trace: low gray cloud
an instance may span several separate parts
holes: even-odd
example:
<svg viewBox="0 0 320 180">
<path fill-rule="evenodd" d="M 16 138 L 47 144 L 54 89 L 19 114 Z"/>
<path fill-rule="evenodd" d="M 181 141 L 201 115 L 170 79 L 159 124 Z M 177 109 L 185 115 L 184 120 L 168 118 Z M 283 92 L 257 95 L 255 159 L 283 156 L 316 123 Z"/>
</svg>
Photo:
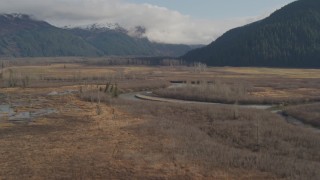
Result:
<svg viewBox="0 0 320 180">
<path fill-rule="evenodd" d="M 198 44 L 208 44 L 219 36 L 228 29 L 255 21 L 268 15 L 268 13 L 258 17 L 247 17 L 230 19 L 214 20 L 208 20 L 196 19 L 173 10 L 148 4 L 139 4 L 129 3 L 123 0 L 22 0 L 0 0 L 0 13 L 23 13 L 32 15 L 39 19 L 45 20 L 54 25 L 59 26 L 81 26 L 96 23 L 100 24 L 113 23 L 117 23 L 127 29 L 133 29 L 137 26 L 141 26 L 146 28 L 145 34 L 150 40 L 158 42 L 171 43 Z"/>
</svg>

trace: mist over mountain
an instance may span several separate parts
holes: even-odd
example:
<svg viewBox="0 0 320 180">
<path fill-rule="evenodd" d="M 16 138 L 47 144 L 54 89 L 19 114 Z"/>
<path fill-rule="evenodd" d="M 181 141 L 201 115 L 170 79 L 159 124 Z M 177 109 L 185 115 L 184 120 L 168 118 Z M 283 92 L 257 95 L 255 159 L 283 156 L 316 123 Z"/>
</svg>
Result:
<svg viewBox="0 0 320 180">
<path fill-rule="evenodd" d="M 205 47 L 191 51 L 181 58 L 187 61 L 192 62 L 197 61 L 205 63 L 212 66 L 259 66 L 282 67 L 320 67 L 320 0 L 298 0 L 278 10 L 265 19 L 237 28 L 230 30 L 209 45 Z"/>
<path fill-rule="evenodd" d="M 69 30 L 69 31 L 85 40 L 93 46 L 102 51 L 104 55 L 134 55 L 157 56 L 180 56 L 197 46 L 169 44 L 164 44 L 160 43 L 152 42 L 143 36 L 144 28 L 142 27 L 137 27 L 137 31 L 133 32 L 120 27 L 112 28 L 114 29 L 92 26 L 88 28 L 73 28 Z"/>
<path fill-rule="evenodd" d="M 157 56 L 180 56 L 193 48 L 195 46 L 154 43 L 143 36 L 145 29 L 142 27 L 137 27 L 135 33 L 125 29 L 116 24 L 103 27 L 95 25 L 85 28 L 59 28 L 51 25 L 45 21 L 37 20 L 28 15 L 20 14 L 2 14 L 0 17 L 0 56 L 24 57 L 59 56 L 92 56 L 115 55 Z"/>
</svg>

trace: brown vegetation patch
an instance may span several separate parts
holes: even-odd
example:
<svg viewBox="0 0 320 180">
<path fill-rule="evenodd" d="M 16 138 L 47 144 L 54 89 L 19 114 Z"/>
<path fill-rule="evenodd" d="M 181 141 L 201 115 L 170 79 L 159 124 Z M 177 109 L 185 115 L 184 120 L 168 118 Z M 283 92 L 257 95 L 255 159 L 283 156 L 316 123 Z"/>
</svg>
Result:
<svg viewBox="0 0 320 180">
<path fill-rule="evenodd" d="M 0 87 L 8 87 L 11 83 L 11 88 L 0 89 L 0 103 L 22 103 L 15 110 L 19 112 L 45 107 L 57 109 L 57 113 L 39 117 L 28 123 L 20 123 L 0 122 L 0 179 L 209 179 L 319 179 L 320 155 L 320 140 L 318 134 L 305 128 L 289 124 L 280 116 L 267 111 L 244 109 L 234 106 L 199 105 L 128 101 L 112 97 L 114 92 L 105 93 L 104 89 L 108 82 L 119 87 L 119 92 L 144 91 L 167 87 L 172 79 L 190 82 L 204 82 L 221 81 L 215 84 L 219 90 L 210 89 L 208 85 L 198 86 L 191 85 L 187 90 L 183 87 L 175 89 L 175 95 L 205 98 L 212 96 L 216 100 L 235 102 L 242 102 L 278 103 L 283 102 L 296 103 L 307 102 L 319 99 L 320 90 L 319 70 L 280 69 L 262 68 L 208 68 L 204 71 L 197 71 L 192 67 L 123 66 L 128 59 L 120 59 L 122 66 L 110 66 L 115 63 L 107 58 L 95 59 L 72 58 L 64 59 L 37 58 L 13 60 L 11 66 L 5 68 L 5 75 L 0 77 Z M 297 106 L 285 111 L 290 115 L 299 114 L 313 121 L 318 120 L 319 103 L 311 105 Z M 8 68 L 12 69 L 11 74 Z"/>
<path fill-rule="evenodd" d="M 49 96 L 44 95 L 51 89 L 32 89 L 24 89 L 12 88 L 10 89 L 1 89 L 1 92 L 11 96 L 16 102 L 23 101 L 23 96 L 30 96 L 33 100 L 39 97 L 46 98 L 46 104 L 59 109 L 59 113 L 36 119 L 28 124 L 19 124 L 0 127 L 0 142 L 2 146 L 0 150 L 0 179 L 110 179 L 195 179 L 218 178 L 222 179 L 244 177 L 269 176 L 268 174 L 252 171 L 237 169 L 227 170 L 219 167 L 204 169 L 191 161 L 173 160 L 167 149 L 171 147 L 172 137 L 164 139 L 158 136 L 150 136 L 149 131 L 144 132 L 140 131 L 148 121 L 148 119 L 135 117 L 116 107 L 100 103 L 101 113 L 97 113 L 97 102 L 84 102 L 79 100 L 77 95 Z M 65 89 L 54 89 L 61 92 Z M 131 131 L 137 127 L 141 127 L 135 131 Z"/>
<path fill-rule="evenodd" d="M 312 125 L 320 128 L 320 103 L 315 103 L 313 104 L 309 104 L 299 105 L 287 107 L 284 111 L 286 114 L 295 118 L 302 121 L 307 124 L 311 124 Z"/>
<path fill-rule="evenodd" d="M 257 110 L 248 110 L 238 109 L 238 116 L 234 116 L 235 109 L 231 108 L 218 106 L 186 105 L 162 103 L 143 102 L 141 103 L 122 105 L 124 109 L 129 110 L 134 116 L 149 119 L 148 123 L 137 126 L 131 130 L 138 133 L 138 137 L 148 132 L 148 136 L 158 139 L 167 139 L 165 147 L 159 147 L 158 151 L 166 147 L 167 154 L 177 161 L 188 162 L 193 162 L 204 169 L 208 170 L 217 168 L 236 168 L 258 172 L 272 173 L 277 178 L 294 179 L 317 179 L 320 175 L 316 167 L 320 165 L 320 140 L 317 135 L 302 128 L 288 124 L 279 116 L 265 111 Z M 264 176 L 260 173 L 257 174 L 261 175 L 255 178 L 270 178 L 275 177 L 268 175 Z"/>
</svg>

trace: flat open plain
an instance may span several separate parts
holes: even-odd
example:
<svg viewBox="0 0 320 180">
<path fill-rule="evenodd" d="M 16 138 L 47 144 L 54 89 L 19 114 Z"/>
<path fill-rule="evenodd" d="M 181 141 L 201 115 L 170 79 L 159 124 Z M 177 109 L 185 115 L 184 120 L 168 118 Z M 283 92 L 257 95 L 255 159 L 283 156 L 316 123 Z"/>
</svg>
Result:
<svg viewBox="0 0 320 180">
<path fill-rule="evenodd" d="M 301 118 L 301 114 L 312 121 L 318 121 L 316 111 L 320 95 L 320 69 L 288 69 L 213 67 L 198 72 L 193 67 L 179 66 L 100 66 L 80 63 L 61 62 L 38 65 L 9 66 L 2 70 L 0 82 L 0 179 L 320 179 L 320 139 L 319 132 L 311 130 L 306 119 L 305 126 L 288 123 L 283 116 L 272 111 L 284 111 L 291 116 Z M 178 99 L 217 101 L 224 104 L 207 105 L 201 104 L 187 104 L 134 100 L 118 97 L 111 97 L 117 94 L 131 93 L 151 90 L 155 96 L 167 96 Z M 242 102 L 258 104 L 271 104 L 273 108 L 265 110 L 240 108 Z M 186 81 L 185 85 L 178 88 L 166 88 L 171 86 L 170 81 Z M 112 91 L 105 86 L 112 83 Z"/>
</svg>

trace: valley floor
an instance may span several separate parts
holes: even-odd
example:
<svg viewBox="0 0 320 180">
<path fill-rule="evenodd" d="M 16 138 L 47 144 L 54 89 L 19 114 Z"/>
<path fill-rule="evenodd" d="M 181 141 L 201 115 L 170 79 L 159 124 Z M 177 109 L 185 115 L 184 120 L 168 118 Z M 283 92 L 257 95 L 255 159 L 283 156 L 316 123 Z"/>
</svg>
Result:
<svg viewBox="0 0 320 180">
<path fill-rule="evenodd" d="M 290 124 L 281 116 L 266 110 L 240 108 L 236 105 L 222 105 L 184 104 L 164 102 L 135 101 L 130 99 L 112 98 L 115 93 L 115 87 L 119 88 L 119 93 L 162 90 L 169 86 L 171 81 L 186 80 L 191 83 L 199 81 L 206 82 L 211 81 L 222 86 L 231 93 L 225 97 L 232 98 L 245 93 L 256 102 L 262 98 L 275 101 L 276 110 L 285 110 L 293 104 L 310 104 L 312 108 L 319 95 L 319 70 L 251 68 L 209 68 L 204 72 L 195 72 L 189 67 L 106 66 L 88 66 L 67 63 L 38 66 L 7 67 L 0 81 L 0 140 L 0 179 L 319 179 L 320 153 L 320 134 L 302 126 Z M 190 89 L 181 89 L 185 93 L 183 97 L 196 97 Z M 243 90 L 233 91 L 233 86 L 241 83 L 247 87 Z M 200 82 L 198 90 L 205 91 Z M 114 84 L 110 90 L 108 83 Z M 11 82 L 16 87 L 9 87 Z M 298 106 L 294 106 L 297 113 Z M 216 90 L 216 93 L 225 92 Z"/>
<path fill-rule="evenodd" d="M 0 93 L 9 95 L 12 99 L 16 99 L 15 103 L 28 101 L 22 95 L 27 96 L 36 109 L 46 106 L 56 109 L 57 113 L 36 118 L 32 122 L 26 123 L 22 120 L 14 123 L 2 119 L 0 123 L 0 141 L 2 148 L 0 148 L 0 179 L 117 179 L 214 179 L 263 178 L 275 177 L 269 173 L 233 168 L 228 169 L 216 167 L 205 169 L 196 162 L 180 159 L 170 152 L 170 147 L 175 145 L 175 139 L 162 134 L 156 134 L 150 135 L 148 131 L 140 130 L 149 119 L 132 116 L 120 108 L 102 104 L 102 113 L 98 115 L 96 111 L 96 103 L 82 101 L 74 94 L 62 96 L 48 96 L 53 88 L 27 89 L 14 88 L 14 89 L 1 89 Z M 31 108 L 29 104 L 24 106 L 17 107 L 15 111 L 25 111 Z M 57 92 L 73 89 L 72 87 L 56 88 Z M 41 105 L 40 99 L 46 99 L 45 103 Z"/>
</svg>

